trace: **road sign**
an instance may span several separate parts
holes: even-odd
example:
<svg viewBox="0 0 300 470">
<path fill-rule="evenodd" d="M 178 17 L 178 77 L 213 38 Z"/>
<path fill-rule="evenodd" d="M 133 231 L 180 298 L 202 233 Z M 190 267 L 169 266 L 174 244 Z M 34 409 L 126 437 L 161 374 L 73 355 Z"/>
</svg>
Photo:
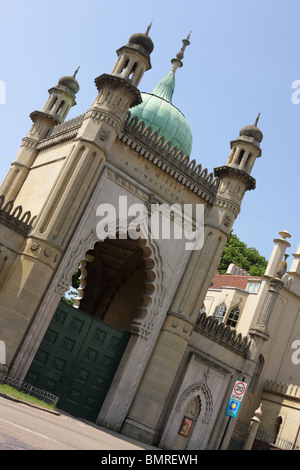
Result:
<svg viewBox="0 0 300 470">
<path fill-rule="evenodd" d="M 236 400 L 230 399 L 225 412 L 225 415 L 235 418 L 236 418 L 241 402 Z"/>
<path fill-rule="evenodd" d="M 225 415 L 235 418 L 237 415 L 239 409 L 246 390 L 247 384 L 244 382 L 240 381 L 236 381 L 231 394 L 225 413 Z"/>
<path fill-rule="evenodd" d="M 236 382 L 233 388 L 232 393 L 230 398 L 241 402 L 245 393 L 247 385 L 245 382 L 237 381 Z"/>
</svg>

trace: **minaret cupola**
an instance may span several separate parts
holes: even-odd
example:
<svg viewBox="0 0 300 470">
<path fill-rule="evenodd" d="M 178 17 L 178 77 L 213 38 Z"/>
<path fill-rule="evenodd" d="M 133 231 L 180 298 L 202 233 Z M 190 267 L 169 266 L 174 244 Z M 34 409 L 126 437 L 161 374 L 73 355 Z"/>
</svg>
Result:
<svg viewBox="0 0 300 470">
<path fill-rule="evenodd" d="M 59 80 L 57 85 L 48 90 L 49 96 L 42 110 L 40 111 L 34 111 L 29 115 L 34 123 L 27 137 L 32 138 L 35 140 L 39 140 L 45 138 L 53 127 L 60 123 L 64 122 L 71 107 L 76 104 L 75 98 L 76 94 L 79 90 L 79 85 L 76 79 L 76 75 L 78 71 L 79 66 L 73 75 L 74 76 L 64 76 Z"/>
<path fill-rule="evenodd" d="M 231 149 L 232 149 L 227 162 L 226 165 L 236 168 L 243 171 L 248 174 L 250 174 L 254 164 L 256 158 L 261 156 L 260 144 L 263 138 L 263 135 L 261 131 L 257 126 L 260 115 L 259 113 L 253 125 L 249 125 L 242 128 L 239 134 L 238 138 L 231 142 Z"/>
<path fill-rule="evenodd" d="M 137 33 L 132 35 L 129 40 L 128 44 L 117 50 L 118 59 L 111 73 L 111 74 L 128 80 L 132 85 L 136 87 L 138 86 L 145 71 L 151 68 L 150 55 L 154 48 L 153 42 L 152 41 L 148 34 L 151 27 L 150 23 L 145 33 Z"/>
<path fill-rule="evenodd" d="M 64 76 L 60 78 L 57 85 L 49 90 L 49 98 L 41 112 L 43 112 L 51 116 L 55 120 L 59 122 L 63 122 L 72 106 L 76 105 L 75 99 L 76 95 L 79 90 L 79 85 L 76 79 L 76 77 L 79 67 L 78 67 L 73 76 Z"/>
</svg>

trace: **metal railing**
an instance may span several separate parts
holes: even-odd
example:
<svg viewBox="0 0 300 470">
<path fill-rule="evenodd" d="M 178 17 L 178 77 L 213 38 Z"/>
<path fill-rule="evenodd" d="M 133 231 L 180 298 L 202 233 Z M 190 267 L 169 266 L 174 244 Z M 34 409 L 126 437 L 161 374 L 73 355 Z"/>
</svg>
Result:
<svg viewBox="0 0 300 470">
<path fill-rule="evenodd" d="M 0 375 L 0 384 L 7 385 L 18 391 L 35 398 L 47 404 L 55 407 L 58 401 L 59 397 L 56 396 L 46 391 L 37 388 L 29 384 L 22 382 L 20 382 L 5 375 Z"/>
<path fill-rule="evenodd" d="M 268 448 L 276 448 L 282 450 L 300 450 L 299 445 L 287 440 L 278 437 L 272 433 L 268 433 L 260 429 L 259 429 L 256 435 L 255 444 L 255 450 L 259 449 L 259 442 L 266 444 Z M 242 450 L 249 433 L 249 423 L 237 420 L 237 422 L 230 441 L 228 448 L 228 450 Z"/>
<path fill-rule="evenodd" d="M 285 439 L 279 438 L 275 435 L 272 433 L 267 433 L 259 429 L 256 436 L 256 439 L 265 443 L 269 444 L 282 450 L 300 450 L 299 446 L 296 444 L 292 442 Z"/>
</svg>

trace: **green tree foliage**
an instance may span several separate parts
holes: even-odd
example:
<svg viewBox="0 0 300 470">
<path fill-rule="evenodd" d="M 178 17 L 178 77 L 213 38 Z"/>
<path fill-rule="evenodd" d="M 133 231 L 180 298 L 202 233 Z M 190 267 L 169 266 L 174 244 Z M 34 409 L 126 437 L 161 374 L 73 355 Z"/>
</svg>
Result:
<svg viewBox="0 0 300 470">
<path fill-rule="evenodd" d="M 80 285 L 80 277 L 81 273 L 78 264 L 78 269 L 72 276 L 72 284 L 70 289 L 67 294 L 62 297 L 62 300 L 66 303 L 72 306 L 74 305 L 74 299 L 77 295 L 77 290 Z M 75 289 L 76 290 L 71 290 L 71 288 Z"/>
<path fill-rule="evenodd" d="M 267 260 L 262 256 L 259 253 L 256 248 L 248 248 L 244 242 L 240 241 L 238 237 L 232 231 L 231 233 L 222 255 L 218 270 L 217 272 L 220 274 L 226 273 L 228 266 L 232 263 L 236 264 L 250 273 L 250 275 L 255 276 L 263 275 L 265 271 L 267 264 Z"/>
</svg>

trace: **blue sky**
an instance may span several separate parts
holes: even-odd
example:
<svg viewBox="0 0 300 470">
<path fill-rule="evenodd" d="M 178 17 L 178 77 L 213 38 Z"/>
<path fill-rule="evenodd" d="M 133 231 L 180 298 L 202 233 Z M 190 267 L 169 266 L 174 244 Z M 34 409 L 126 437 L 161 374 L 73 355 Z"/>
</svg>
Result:
<svg viewBox="0 0 300 470">
<path fill-rule="evenodd" d="M 54 0 L 50 2 L 13 0 L 7 1 L 0 0 L 0 84 L 6 83 L 6 104 L 0 104 L 0 129 L 1 153 L 0 180 L 3 180 L 19 148 L 21 141 L 31 127 L 30 112 L 42 108 L 48 96 L 48 89 L 55 85 L 61 76 L 73 74 L 79 64 L 80 68 L 77 76 L 80 86 L 76 105 L 69 114 L 69 119 L 86 111 L 95 99 L 96 93 L 94 78 L 103 73 L 110 73 L 117 57 L 115 51 L 126 43 L 133 33 L 145 31 L 149 23 L 153 21 L 150 36 L 155 44 L 151 57 L 152 69 L 145 73 L 139 89 L 150 93 L 157 83 L 171 68 L 171 60 L 181 48 L 182 40 L 191 31 L 191 44 L 185 51 L 184 66 L 176 72 L 176 85 L 173 102 L 186 116 L 193 134 L 193 149 L 190 155 L 210 171 L 215 167 L 225 164 L 230 151 L 230 141 L 235 139 L 243 126 L 254 123 L 256 116 L 260 112 L 259 126 L 264 135 L 261 158 L 257 159 L 252 174 L 257 184 L 256 190 L 246 192 L 241 211 L 234 225 L 234 232 L 250 247 L 254 247 L 268 259 L 273 248 L 273 240 L 281 229 L 291 232 L 289 254 L 294 253 L 300 241 L 300 224 L 298 207 L 300 168 L 300 105 L 292 102 L 293 82 L 300 79 L 300 47 L 299 32 L 300 0 L 209 0 L 155 0 L 142 2 L 135 0 L 105 2 L 101 0 Z"/>
</svg>

